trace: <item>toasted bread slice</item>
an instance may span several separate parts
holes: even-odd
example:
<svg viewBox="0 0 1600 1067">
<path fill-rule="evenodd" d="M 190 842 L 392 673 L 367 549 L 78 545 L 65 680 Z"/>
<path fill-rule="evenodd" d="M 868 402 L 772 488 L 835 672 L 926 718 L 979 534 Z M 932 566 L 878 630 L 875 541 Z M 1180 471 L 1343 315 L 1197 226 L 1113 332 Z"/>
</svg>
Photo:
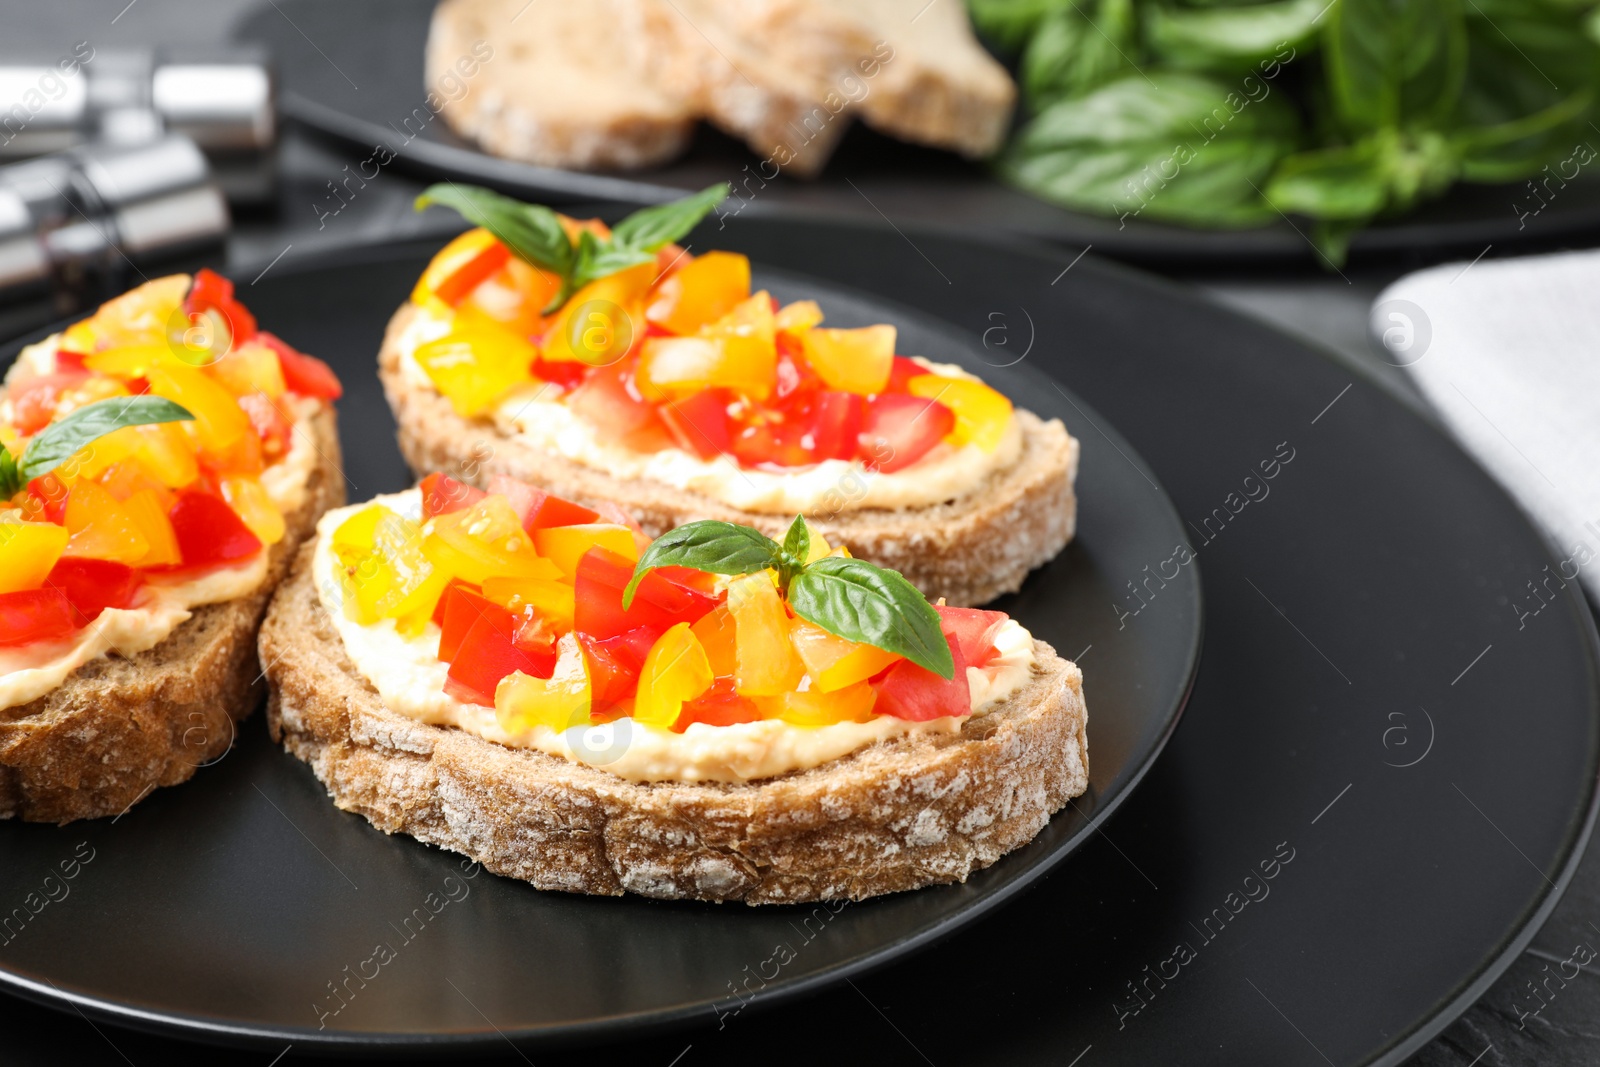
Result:
<svg viewBox="0 0 1600 1067">
<path fill-rule="evenodd" d="M 129 658 L 105 656 L 86 662 L 53 691 L 33 702 L 0 710 L 0 818 L 62 823 L 78 819 L 118 815 L 156 787 L 180 784 L 230 748 L 237 722 L 254 710 L 261 691 L 255 636 L 270 597 L 323 512 L 345 502 L 334 410 L 326 404 L 305 426 L 314 437 L 319 462 L 309 478 L 304 503 L 286 518 L 286 536 L 269 550 L 268 577 L 252 595 L 198 608 L 160 644 Z"/>
<path fill-rule="evenodd" d="M 310 571 L 314 542 L 302 549 L 293 574 L 278 590 L 261 631 L 260 651 L 271 685 L 267 717 L 272 736 L 310 766 L 340 808 L 359 813 L 386 833 L 403 833 L 469 856 L 491 870 L 549 889 L 607 895 L 631 892 L 654 898 L 779 903 L 861 898 L 960 880 L 1032 839 L 1056 811 L 1087 788 L 1086 714 L 1079 669 L 1037 641 L 1032 678 L 1001 705 L 967 721 L 957 734 L 912 734 L 877 743 L 815 768 L 745 784 L 628 781 L 606 771 L 533 750 L 505 747 L 459 729 L 425 724 L 391 711 L 346 655 L 341 638 L 317 595 Z"/>
<path fill-rule="evenodd" d="M 900 572 L 929 598 L 944 597 L 957 607 L 981 604 L 1019 588 L 1029 571 L 1056 556 L 1075 533 L 1078 444 L 1058 421 L 1046 422 L 1022 409 L 1014 413 L 1024 434 L 1023 451 L 1015 465 L 997 472 L 956 499 L 921 508 L 871 509 L 807 515 L 833 545 L 843 544 L 855 555 Z M 751 525 L 780 540 L 793 517 L 742 511 L 704 495 L 649 481 L 620 479 L 533 447 L 498 430 L 491 422 L 458 417 L 446 399 L 430 389 L 416 387 L 402 374 L 397 340 L 416 311 L 407 303 L 392 319 L 379 356 L 379 375 L 398 424 L 400 449 L 419 477 L 435 470 L 483 486 L 491 473 L 505 473 L 581 503 L 617 503 L 633 514 L 647 533 L 655 537 L 687 521 L 710 518 Z"/>
<path fill-rule="evenodd" d="M 425 83 L 438 96 L 447 124 L 495 155 L 543 166 L 584 169 L 636 169 L 675 157 L 686 144 L 697 116 L 692 101 L 665 92 L 624 58 L 619 36 L 623 10 L 611 0 L 443 0 L 434 11 L 426 52 Z M 480 58 L 486 46 L 493 51 L 470 78 L 461 75 L 460 60 Z"/>
</svg>

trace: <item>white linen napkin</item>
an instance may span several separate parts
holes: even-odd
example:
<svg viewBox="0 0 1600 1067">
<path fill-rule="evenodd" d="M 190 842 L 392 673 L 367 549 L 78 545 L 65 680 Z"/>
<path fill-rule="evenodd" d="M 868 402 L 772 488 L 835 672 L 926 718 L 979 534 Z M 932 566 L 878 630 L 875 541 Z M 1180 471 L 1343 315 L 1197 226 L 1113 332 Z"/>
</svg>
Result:
<svg viewBox="0 0 1600 1067">
<path fill-rule="evenodd" d="M 1600 250 L 1439 266 L 1408 275 L 1381 293 L 1373 305 L 1369 324 L 1389 363 L 1405 367 L 1422 393 L 1468 451 L 1534 516 L 1554 539 L 1559 565 L 1530 578 L 1545 588 L 1544 599 L 1575 578 L 1600 599 Z"/>
</svg>

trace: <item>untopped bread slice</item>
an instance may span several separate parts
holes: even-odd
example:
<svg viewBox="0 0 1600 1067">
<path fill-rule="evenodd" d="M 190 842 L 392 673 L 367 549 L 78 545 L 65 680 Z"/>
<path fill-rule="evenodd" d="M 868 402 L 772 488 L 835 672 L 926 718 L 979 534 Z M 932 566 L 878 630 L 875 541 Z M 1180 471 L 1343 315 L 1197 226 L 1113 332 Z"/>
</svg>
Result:
<svg viewBox="0 0 1600 1067">
<path fill-rule="evenodd" d="M 522 879 L 546 890 L 759 904 L 852 899 L 958 881 L 1034 838 L 1053 813 L 1087 788 L 1086 714 L 1079 669 L 1036 640 L 1032 677 L 1001 706 L 967 720 L 957 734 L 913 734 L 878 743 L 812 769 L 746 784 L 637 782 L 538 751 L 502 746 L 458 729 L 425 724 L 391 711 L 353 664 L 317 595 L 310 571 L 314 542 L 303 547 L 292 576 L 280 587 L 261 630 L 260 649 L 271 685 L 267 718 L 273 737 L 310 766 L 340 808 L 359 813 L 385 833 L 401 833 L 462 853 L 498 873 Z"/>
<path fill-rule="evenodd" d="M 663 90 L 628 61 L 620 37 L 624 16 L 619 0 L 443 0 L 434 11 L 426 52 L 425 78 L 449 126 L 495 155 L 543 166 L 584 169 L 634 169 L 675 157 L 687 143 L 697 116 L 692 101 Z"/>
<path fill-rule="evenodd" d="M 824 532 L 830 544 L 843 544 L 856 556 L 898 571 L 927 596 L 959 606 L 976 606 L 1019 588 L 1029 571 L 1055 557 L 1075 534 L 1079 445 L 1058 420 L 1045 421 L 1020 408 L 1014 413 L 1023 434 L 1023 449 L 1016 463 L 998 471 L 952 500 L 916 508 L 844 510 L 816 509 L 806 517 Z M 582 503 L 607 502 L 625 507 L 651 537 L 696 519 L 718 519 L 752 526 L 780 540 L 794 516 L 745 512 L 707 496 L 649 480 L 623 480 L 532 446 L 483 419 L 463 419 L 435 390 L 415 385 L 402 371 L 398 340 L 417 310 L 408 302 L 392 317 L 379 356 L 379 375 L 397 422 L 400 450 L 419 477 L 436 470 L 483 487 L 492 473 L 503 473 Z"/>
<path fill-rule="evenodd" d="M 308 479 L 304 501 L 286 520 L 285 538 L 270 548 L 268 577 L 250 596 L 196 608 L 191 617 L 153 648 L 128 658 L 105 656 L 86 662 L 52 692 L 32 702 L 0 710 L 0 817 L 59 823 L 120 814 L 156 787 L 180 784 L 229 749 L 237 722 L 248 716 L 260 699 L 262 671 L 256 656 L 256 633 L 274 589 L 287 573 L 299 547 L 324 511 L 344 503 L 344 485 L 334 409 L 327 404 L 303 426 L 313 437 L 319 462 Z"/>
</svg>

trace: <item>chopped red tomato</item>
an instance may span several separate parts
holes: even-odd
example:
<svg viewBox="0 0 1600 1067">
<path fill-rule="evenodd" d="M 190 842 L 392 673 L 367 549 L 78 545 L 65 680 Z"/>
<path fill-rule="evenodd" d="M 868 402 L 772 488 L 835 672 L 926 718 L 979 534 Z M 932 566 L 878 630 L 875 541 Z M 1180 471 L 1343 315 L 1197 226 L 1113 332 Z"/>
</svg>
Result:
<svg viewBox="0 0 1600 1067">
<path fill-rule="evenodd" d="M 1005 613 L 978 609 L 953 607 L 940 605 L 935 608 L 941 618 L 941 626 L 949 634 L 953 635 L 967 664 L 978 667 L 984 666 L 995 653 L 994 635 L 999 626 L 1009 618 Z"/>
<path fill-rule="evenodd" d="M 444 625 L 445 612 L 451 600 L 451 590 L 459 588 L 475 594 L 481 595 L 481 588 L 473 584 L 465 582 L 457 578 L 451 578 L 447 584 L 445 589 L 436 602 L 430 619 L 442 629 Z M 446 658 L 441 651 L 440 659 Z"/>
<path fill-rule="evenodd" d="M 704 390 L 682 400 L 666 403 L 660 410 L 660 416 L 680 448 L 708 461 L 728 451 L 730 446 L 728 407 L 734 397 L 729 391 L 717 388 Z"/>
<path fill-rule="evenodd" d="M 483 597 L 478 587 L 454 579 L 441 596 L 433 617 L 442 630 L 438 658 L 447 662 L 454 660 L 466 635 L 481 616 L 492 611 L 507 611 Z"/>
<path fill-rule="evenodd" d="M 579 633 L 578 640 L 585 654 L 590 679 L 592 709 L 601 711 L 632 695 L 636 689 L 639 675 L 646 656 L 662 631 L 650 626 L 641 626 L 609 638 L 601 639 Z"/>
<path fill-rule="evenodd" d="M 575 582 L 575 623 L 578 631 L 601 639 L 614 637 L 641 626 L 649 626 L 661 633 L 678 622 L 693 623 L 716 606 L 716 600 L 699 590 L 675 582 L 657 570 L 647 573 L 639 586 L 632 604 L 625 612 L 622 607 L 622 593 L 634 574 L 634 562 L 621 555 L 599 546 L 589 550 L 579 562 Z"/>
<path fill-rule="evenodd" d="M 493 707 L 496 688 L 503 677 L 518 671 L 533 677 L 548 678 L 552 675 L 557 658 L 553 646 L 547 653 L 517 643 L 518 621 L 503 609 L 494 606 L 494 611 L 481 614 L 463 638 L 449 669 L 447 678 L 456 685 L 458 698 L 464 693 L 471 702 Z"/>
<path fill-rule="evenodd" d="M 434 293 L 446 303 L 454 306 L 502 267 L 510 257 L 510 250 L 497 240 L 485 245 L 434 286 Z"/>
<path fill-rule="evenodd" d="M 64 594 L 73 609 L 75 626 L 82 627 L 95 620 L 107 608 L 129 608 L 143 580 L 142 575 L 131 566 L 108 560 L 73 557 L 65 557 L 58 560 L 46 578 L 44 588 L 58 590 Z"/>
<path fill-rule="evenodd" d="M 579 415 L 596 425 L 603 433 L 622 444 L 647 450 L 660 446 L 658 442 L 669 439 L 667 432 L 657 415 L 656 408 L 642 397 L 633 383 L 633 361 L 625 359 L 597 369 L 568 397 L 567 402 Z"/>
<path fill-rule="evenodd" d="M 860 441 L 862 459 L 871 467 L 885 473 L 899 470 L 917 461 L 954 429 L 955 417 L 951 409 L 936 401 L 898 393 L 883 393 L 868 399 Z"/>
<path fill-rule="evenodd" d="M 219 497 L 187 489 L 179 494 L 168 515 L 178 542 L 183 567 L 206 566 L 233 562 L 249 557 L 261 548 L 261 542 L 231 507 Z"/>
<path fill-rule="evenodd" d="M 900 660 L 871 682 L 877 694 L 875 712 L 912 721 L 925 721 L 947 716 L 961 716 L 971 713 L 971 700 L 965 660 L 959 642 L 947 631 L 945 635 L 950 645 L 955 667 L 953 677 L 948 680 L 907 660 Z"/>
<path fill-rule="evenodd" d="M 237 398 L 238 405 L 245 413 L 262 444 L 263 451 L 272 456 L 278 456 L 287 452 L 290 445 L 291 425 L 280 409 L 266 393 L 258 391 Z"/>
<path fill-rule="evenodd" d="M 600 520 L 599 512 L 556 496 L 543 489 L 532 486 L 508 476 L 496 474 L 490 477 L 489 492 L 504 496 L 521 519 L 525 530 L 531 533 L 537 529 L 592 523 Z"/>
<path fill-rule="evenodd" d="M 67 486 L 52 472 L 33 479 L 28 486 L 28 502 L 23 506 L 30 519 L 37 515 L 59 525 L 64 523 L 65 509 L 69 492 Z"/>
<path fill-rule="evenodd" d="M 70 635 L 75 629 L 72 606 L 61 590 L 45 588 L 0 594 L 0 646 L 12 646 L 47 640 L 56 640 Z"/>
<path fill-rule="evenodd" d="M 859 438 L 865 420 L 866 400 L 862 395 L 840 391 L 824 391 L 818 395 L 810 416 L 810 450 L 817 461 L 832 459 L 848 460 L 856 457 L 859 447 Z"/>
<path fill-rule="evenodd" d="M 759 721 L 761 715 L 756 703 L 736 692 L 736 683 L 734 677 L 722 677 L 714 680 L 712 686 L 701 695 L 684 703 L 678 717 L 670 729 L 681 734 L 693 723 L 698 722 L 713 726 L 726 726 L 738 723 Z"/>
<path fill-rule="evenodd" d="M 468 485 L 441 473 L 434 472 L 425 477 L 420 484 L 422 499 L 422 513 L 424 520 L 442 514 L 446 514 L 466 509 L 488 495 L 484 491 Z"/>
<path fill-rule="evenodd" d="M 558 384 L 567 389 L 574 389 L 585 380 L 591 368 L 585 362 L 570 360 L 546 360 L 539 358 L 533 361 L 532 372 L 536 378 Z"/>
<path fill-rule="evenodd" d="M 56 372 L 81 371 L 86 371 L 85 363 L 86 353 L 76 352 L 63 349 L 58 349 L 55 355 L 54 368 Z"/>
<path fill-rule="evenodd" d="M 254 337 L 257 332 L 257 324 L 252 314 L 235 299 L 233 282 L 205 267 L 195 274 L 193 283 L 184 305 L 185 311 L 192 316 L 213 309 L 227 321 L 233 344 L 237 345 Z"/>
<path fill-rule="evenodd" d="M 789 419 L 781 411 L 763 410 L 758 412 L 754 420 L 741 427 L 732 440 L 731 451 L 742 465 L 754 467 L 773 465 L 785 467 L 806 466 L 816 462 L 815 456 L 806 446 L 807 428 L 802 422 Z"/>
<path fill-rule="evenodd" d="M 343 389 L 338 377 L 326 363 L 319 359 L 299 352 L 270 332 L 262 331 L 257 337 L 278 354 L 286 388 L 301 395 L 328 400 L 336 400 L 342 396 Z"/>
<path fill-rule="evenodd" d="M 907 392 L 907 383 L 911 378 L 930 373 L 928 368 L 907 357 L 896 355 L 893 359 L 890 376 L 886 391 L 891 392 L 903 393 Z"/>
<path fill-rule="evenodd" d="M 24 436 L 32 436 L 47 426 L 53 417 L 63 391 L 76 385 L 89 377 L 87 372 L 60 371 L 30 378 L 9 391 L 13 407 L 13 427 Z"/>
</svg>

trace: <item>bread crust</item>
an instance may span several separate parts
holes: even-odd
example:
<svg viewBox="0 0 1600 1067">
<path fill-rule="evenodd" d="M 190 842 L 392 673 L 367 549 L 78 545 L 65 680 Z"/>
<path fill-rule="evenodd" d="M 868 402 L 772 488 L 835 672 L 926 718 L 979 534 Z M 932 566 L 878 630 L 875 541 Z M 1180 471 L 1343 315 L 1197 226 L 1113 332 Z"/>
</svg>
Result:
<svg viewBox="0 0 1600 1067">
<path fill-rule="evenodd" d="M 466 855 L 493 871 L 548 889 L 603 895 L 631 892 L 652 898 L 784 903 L 866 897 L 961 880 L 1031 840 L 1055 812 L 1087 788 L 1086 714 L 1079 669 L 1036 640 L 1036 664 L 1026 685 L 997 710 L 967 720 L 958 735 L 903 735 L 814 768 L 750 784 L 639 782 L 534 750 L 505 747 L 458 729 L 424 724 L 391 711 L 350 661 L 310 577 L 314 542 L 302 547 L 293 575 L 279 588 L 260 633 L 261 656 L 271 685 L 267 720 L 273 737 L 311 767 L 339 808 L 361 814 L 385 833 L 402 833 Z"/>
<path fill-rule="evenodd" d="M 1058 420 L 1045 421 L 1020 408 L 1015 413 L 1025 440 L 1020 460 L 953 500 L 918 508 L 861 510 L 807 515 L 834 544 L 845 544 L 854 555 L 899 571 L 926 595 L 960 606 L 979 605 L 1020 587 L 1029 571 L 1055 557 L 1075 534 L 1078 445 Z M 652 537 L 693 519 L 717 519 L 751 525 L 780 540 L 792 517 L 738 510 L 705 495 L 646 480 L 623 480 L 536 448 L 503 433 L 488 421 L 458 417 L 444 396 L 408 382 L 402 372 L 398 338 L 417 311 L 409 302 L 392 317 L 379 356 L 379 376 L 397 422 L 400 450 L 419 477 L 436 470 L 482 486 L 491 474 L 502 473 L 547 488 L 558 495 L 584 503 L 611 502 L 625 507 Z"/>
<path fill-rule="evenodd" d="M 32 702 L 0 710 L 0 818 L 59 823 L 120 814 L 156 787 L 180 784 L 230 748 L 237 724 L 256 707 L 262 687 L 254 637 L 273 591 L 288 571 L 297 550 L 324 511 L 345 502 L 335 410 L 326 404 L 307 423 L 319 456 L 302 505 L 286 517 L 286 537 L 270 549 L 268 576 L 256 593 L 230 601 L 199 607 L 159 645 L 131 657 L 101 656 L 81 666 L 53 691 Z"/>
</svg>

